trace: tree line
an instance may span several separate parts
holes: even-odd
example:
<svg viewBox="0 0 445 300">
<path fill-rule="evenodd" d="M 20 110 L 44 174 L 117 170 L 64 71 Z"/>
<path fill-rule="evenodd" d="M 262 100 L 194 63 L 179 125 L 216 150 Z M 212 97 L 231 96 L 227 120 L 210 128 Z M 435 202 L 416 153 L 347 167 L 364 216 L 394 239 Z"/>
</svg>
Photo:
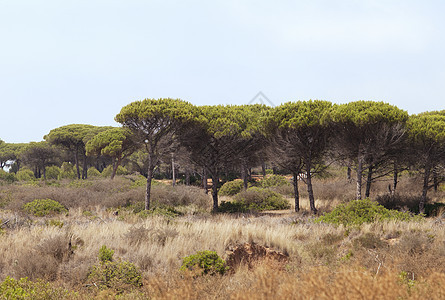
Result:
<svg viewBox="0 0 445 300">
<path fill-rule="evenodd" d="M 91 165 L 101 172 L 107 166 L 112 168 L 111 179 L 123 163 L 147 177 L 145 200 L 145 208 L 150 209 L 150 193 L 152 180 L 161 163 L 171 163 L 171 172 L 175 174 L 175 163 L 179 162 L 185 171 L 186 183 L 190 182 L 190 174 L 199 174 L 206 189 L 207 177 L 212 181 L 213 210 L 218 211 L 218 185 L 223 174 L 229 170 L 239 173 L 247 189 L 249 172 L 254 167 L 262 166 L 263 172 L 266 161 L 293 175 L 295 210 L 299 211 L 299 178 L 303 177 L 308 193 L 311 211 L 317 213 L 312 183 L 313 176 L 325 170 L 331 163 L 338 163 L 347 167 L 349 177 L 353 169 L 356 175 L 356 198 L 369 197 L 372 183 L 383 177 L 392 176 L 393 182 L 389 188 L 391 194 L 396 193 L 399 173 L 409 169 L 417 172 L 423 176 L 423 184 L 419 202 L 419 211 L 423 212 L 429 189 L 436 188 L 445 178 L 445 110 L 410 115 L 405 111 L 384 102 L 362 101 L 339 104 L 319 100 L 288 102 L 276 107 L 256 104 L 250 105 L 228 105 L 196 106 L 180 99 L 147 99 L 133 102 L 123 107 L 115 119 L 122 127 L 102 127 L 78 124 L 67 125 L 52 130 L 44 137 L 44 141 L 25 144 L 11 144 L 0 141 L 0 168 L 11 164 L 11 171 L 17 172 L 23 164 L 31 166 L 36 176 L 45 178 L 46 167 L 63 162 L 73 162 L 77 179 L 86 179 Z"/>
</svg>

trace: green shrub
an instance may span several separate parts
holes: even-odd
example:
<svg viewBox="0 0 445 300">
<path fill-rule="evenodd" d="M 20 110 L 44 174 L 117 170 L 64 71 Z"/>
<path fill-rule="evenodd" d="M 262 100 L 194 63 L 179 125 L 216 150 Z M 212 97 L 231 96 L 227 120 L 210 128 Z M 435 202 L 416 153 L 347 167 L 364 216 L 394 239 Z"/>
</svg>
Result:
<svg viewBox="0 0 445 300">
<path fill-rule="evenodd" d="M 6 181 L 8 183 L 12 183 L 16 181 L 17 179 L 15 174 L 10 172 L 7 172 L 2 169 L 0 169 L 0 180 Z"/>
<path fill-rule="evenodd" d="M 17 172 L 16 177 L 19 181 L 32 181 L 36 179 L 33 172 L 29 169 L 25 168 L 22 168 Z"/>
<path fill-rule="evenodd" d="M 261 185 L 263 188 L 274 187 L 279 186 L 290 185 L 290 184 L 286 178 L 284 176 L 271 174 L 272 175 L 268 175 L 262 180 L 261 181 Z"/>
<path fill-rule="evenodd" d="M 45 169 L 46 175 L 46 179 L 59 179 L 59 177 L 61 173 L 61 169 L 57 166 L 47 166 Z"/>
<path fill-rule="evenodd" d="M 49 283 L 42 281 L 33 282 L 28 280 L 28 278 L 21 278 L 20 280 L 16 280 L 8 276 L 0 284 L 0 299 L 43 299 L 48 299 L 46 300 L 55 299 L 69 299 L 78 296 L 74 293 L 71 293 L 66 290 L 60 288 L 52 287 Z"/>
<path fill-rule="evenodd" d="M 222 201 L 219 206 L 218 209 L 219 212 L 226 213 L 244 213 L 248 211 L 249 210 L 246 204 L 242 202 L 233 201 L 231 202 Z"/>
<path fill-rule="evenodd" d="M 251 187 L 235 196 L 235 202 L 240 202 L 245 204 L 249 210 L 278 210 L 291 208 L 289 202 L 280 194 L 268 189 L 261 188 L 255 187 Z"/>
<path fill-rule="evenodd" d="M 45 223 L 46 226 L 52 226 L 62 228 L 64 224 L 64 222 L 59 220 L 51 219 L 50 220 L 46 220 Z"/>
<path fill-rule="evenodd" d="M 49 199 L 36 199 L 31 202 L 25 204 L 23 207 L 24 210 L 34 215 L 39 217 L 43 216 L 68 212 L 68 211 L 63 205 L 56 201 Z"/>
<path fill-rule="evenodd" d="M 76 177 L 77 171 L 75 166 L 68 162 L 63 162 L 61 167 L 61 171 L 59 175 L 59 179 L 65 178 L 68 179 L 75 179 Z"/>
<path fill-rule="evenodd" d="M 108 165 L 102 172 L 101 175 L 104 177 L 111 177 L 112 171 L 113 171 L 113 167 L 112 165 Z M 126 168 L 122 166 L 118 166 L 116 173 L 116 175 L 124 175 L 128 174 L 128 172 Z"/>
<path fill-rule="evenodd" d="M 215 251 L 200 251 L 193 255 L 188 256 L 183 258 L 183 262 L 180 270 L 184 271 L 185 270 L 196 271 L 201 273 L 201 275 L 207 274 L 211 275 L 218 274 L 223 274 L 229 269 L 226 266 L 225 261 L 221 259 Z"/>
<path fill-rule="evenodd" d="M 114 250 L 108 248 L 104 245 L 100 248 L 99 252 L 99 256 L 98 256 L 100 261 L 104 263 L 110 261 L 110 262 L 113 261 Z"/>
<path fill-rule="evenodd" d="M 88 178 L 98 177 L 102 175 L 101 174 L 95 167 L 91 167 L 87 170 L 87 174 Z"/>
<path fill-rule="evenodd" d="M 118 291 L 122 291 L 130 288 L 142 286 L 142 275 L 138 268 L 132 263 L 124 261 L 113 261 L 114 250 L 109 249 L 103 245 L 99 251 L 99 258 L 100 262 L 92 267 L 88 275 L 88 281 L 92 282 L 101 289 L 112 288 Z"/>
<path fill-rule="evenodd" d="M 424 218 L 421 216 L 413 216 L 409 213 L 401 212 L 394 210 L 389 210 L 375 202 L 368 199 L 362 200 L 354 200 L 348 203 L 338 205 L 333 211 L 315 219 L 315 222 L 320 222 L 336 224 L 342 224 L 346 226 L 358 226 L 364 223 L 369 223 L 382 220 L 389 220 L 408 221 L 413 220 L 418 221 Z"/>
<path fill-rule="evenodd" d="M 175 210 L 174 207 L 168 206 L 157 206 L 152 208 L 148 210 L 145 210 L 145 205 L 142 201 L 143 205 L 139 205 L 135 207 L 134 207 L 133 211 L 137 213 L 140 217 L 145 218 L 149 216 L 153 216 L 157 215 L 158 216 L 162 216 L 168 218 L 174 218 L 180 215 L 181 215 L 181 213 Z"/>
<path fill-rule="evenodd" d="M 236 194 L 237 194 L 243 190 L 244 184 L 242 180 L 237 180 L 233 181 L 229 181 L 223 184 L 219 190 L 219 195 L 226 196 L 232 196 Z"/>
</svg>

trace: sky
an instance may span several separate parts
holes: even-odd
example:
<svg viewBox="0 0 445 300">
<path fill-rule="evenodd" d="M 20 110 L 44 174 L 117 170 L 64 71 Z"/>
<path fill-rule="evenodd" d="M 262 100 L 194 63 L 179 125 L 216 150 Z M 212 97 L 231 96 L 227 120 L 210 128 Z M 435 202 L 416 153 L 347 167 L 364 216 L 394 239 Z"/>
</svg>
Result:
<svg viewBox="0 0 445 300">
<path fill-rule="evenodd" d="M 445 2 L 426 0 L 310 0 L 277 1 L 249 0 L 176 1 L 168 0 L 63 0 L 0 0 L 0 139 L 10 143 L 39 141 L 52 129 L 68 124 L 119 125 L 113 119 L 124 105 L 147 98 L 180 98 L 196 105 L 247 104 L 261 91 L 275 105 L 290 101 L 315 99 L 341 103 L 360 100 L 385 101 L 413 114 L 445 108 Z"/>
</svg>

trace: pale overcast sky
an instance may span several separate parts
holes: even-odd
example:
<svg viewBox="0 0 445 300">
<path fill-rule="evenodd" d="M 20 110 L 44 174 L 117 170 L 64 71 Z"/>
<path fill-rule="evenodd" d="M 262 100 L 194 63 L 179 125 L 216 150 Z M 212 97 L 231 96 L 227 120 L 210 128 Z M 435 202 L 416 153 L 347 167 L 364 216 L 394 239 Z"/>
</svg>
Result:
<svg viewBox="0 0 445 300">
<path fill-rule="evenodd" d="M 445 2 L 422 0 L 317 0 L 271 1 L 215 0 L 211 1 L 129 0 L 41 0 L 0 0 L 0 138 L 7 142 L 21 142 L 38 141 L 53 128 L 74 123 L 117 126 L 113 118 L 124 105 L 139 99 L 165 97 L 180 98 L 197 105 L 212 104 L 246 104 L 261 90 L 275 104 L 289 101 L 318 99 L 341 103 L 358 100 L 386 101 L 412 113 L 445 109 Z"/>
</svg>

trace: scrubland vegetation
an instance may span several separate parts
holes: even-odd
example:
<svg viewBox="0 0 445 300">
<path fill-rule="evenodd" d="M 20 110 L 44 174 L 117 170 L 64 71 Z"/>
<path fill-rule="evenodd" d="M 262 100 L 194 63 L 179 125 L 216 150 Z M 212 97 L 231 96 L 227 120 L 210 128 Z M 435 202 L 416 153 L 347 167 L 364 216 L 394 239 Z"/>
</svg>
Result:
<svg viewBox="0 0 445 300">
<path fill-rule="evenodd" d="M 290 207 L 293 199 L 290 179 L 276 175 L 258 181 L 255 188 L 275 193 L 288 203 L 289 208 L 276 211 L 263 211 L 260 206 L 233 213 L 212 213 L 211 197 L 198 187 L 182 185 L 172 186 L 156 181 L 152 189 L 152 210 L 144 211 L 144 186 L 138 183 L 139 176 L 118 176 L 113 180 L 101 178 L 82 180 L 34 181 L 11 184 L 3 183 L 0 192 L 1 218 L 0 253 L 0 297 L 7 299 L 100 299 L 116 297 L 127 299 L 273 299 L 345 299 L 350 298 L 421 299 L 442 299 L 445 294 L 445 217 L 443 208 L 437 209 L 427 218 L 409 212 L 405 201 L 418 196 L 418 178 L 407 175 L 400 178 L 400 193 L 391 205 L 400 207 L 400 211 L 390 211 L 369 200 L 346 202 L 348 195 L 345 191 L 354 188 L 354 184 L 348 182 L 345 176 L 314 179 L 314 189 L 321 197 L 316 199 L 319 215 L 311 215 L 306 193 L 302 193 L 302 209 L 297 213 Z M 261 246 L 281 254 L 286 260 L 276 260 L 260 253 L 242 252 L 237 264 L 226 264 L 236 249 L 247 244 Z M 381 181 L 374 186 L 375 199 L 385 201 L 387 182 Z M 223 198 L 226 203 L 239 201 L 249 189 Z M 445 192 L 440 190 L 431 194 L 430 203 L 441 203 Z"/>
</svg>

